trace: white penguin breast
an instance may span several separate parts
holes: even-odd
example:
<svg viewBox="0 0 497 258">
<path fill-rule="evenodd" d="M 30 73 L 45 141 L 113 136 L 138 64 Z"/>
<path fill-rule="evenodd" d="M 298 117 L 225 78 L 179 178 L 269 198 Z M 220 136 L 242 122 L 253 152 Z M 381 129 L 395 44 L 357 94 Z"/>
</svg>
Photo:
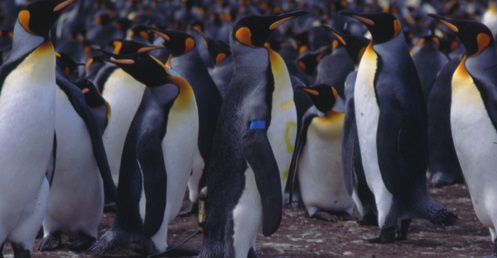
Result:
<svg viewBox="0 0 497 258">
<path fill-rule="evenodd" d="M 117 69 L 109 78 L 106 83 L 102 94 L 109 104 L 111 108 L 111 115 L 106 128 L 102 136 L 110 168 L 115 182 L 117 185 L 117 178 L 119 173 L 122 151 L 129 128 L 142 99 L 144 91 L 147 86 L 137 81 L 132 77 L 121 69 Z"/>
<path fill-rule="evenodd" d="M 497 222 L 497 207 L 495 204 L 497 200 L 497 188 L 495 187 L 497 180 L 495 169 L 497 166 L 497 132 L 490 119 L 480 94 L 470 77 L 456 71 L 453 77 L 452 84 L 451 121 L 451 129 L 455 148 L 470 194 L 475 212 L 480 220 L 483 224 L 490 227 Z"/>
<path fill-rule="evenodd" d="M 34 208 L 39 191 L 47 169 L 52 152 L 55 123 L 55 53 L 51 44 L 43 45 L 28 56 L 7 76 L 4 82 L 0 96 L 0 148 L 0 161 L 2 165 L 0 185 L 0 195 L 5 196 L 15 195 L 15 198 L 2 198 L 1 210 L 4 205 L 10 209 L 30 207 Z M 23 194 L 16 194 L 22 189 Z"/>
<path fill-rule="evenodd" d="M 303 149 L 299 163 L 298 173 L 302 198 L 308 212 L 312 216 L 317 209 L 321 209 L 331 211 L 348 211 L 353 208 L 354 203 L 347 191 L 342 170 L 342 155 L 341 151 L 342 143 L 342 137 L 343 115 L 342 118 L 334 123 L 324 124 L 314 119 L 309 126 L 307 136 L 306 144 Z"/>
</svg>

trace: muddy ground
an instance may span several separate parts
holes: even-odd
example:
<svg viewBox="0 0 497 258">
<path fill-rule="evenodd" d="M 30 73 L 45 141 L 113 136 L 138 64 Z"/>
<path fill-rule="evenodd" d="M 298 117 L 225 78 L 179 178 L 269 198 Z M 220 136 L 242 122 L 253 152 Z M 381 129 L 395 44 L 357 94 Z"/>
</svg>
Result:
<svg viewBox="0 0 497 258">
<path fill-rule="evenodd" d="M 281 226 L 277 232 L 270 237 L 259 236 L 257 240 L 258 254 L 263 257 L 479 257 L 491 254 L 492 246 L 487 228 L 483 227 L 477 219 L 472 208 L 466 189 L 462 184 L 438 189 L 431 189 L 430 193 L 433 198 L 458 215 L 459 221 L 457 225 L 445 229 L 434 226 L 423 220 L 413 220 L 408 240 L 391 244 L 370 244 L 364 240 L 364 236 L 377 234 L 377 227 L 360 226 L 354 221 L 327 222 L 309 218 L 303 208 L 285 208 Z M 176 244 L 197 230 L 196 217 L 178 217 L 169 227 L 169 244 Z M 33 251 L 33 257 L 84 257 L 84 254 L 71 252 L 66 248 L 62 250 L 42 253 Z M 139 253 L 129 248 L 120 248 L 110 253 L 105 257 L 140 257 Z M 202 242 L 202 236 L 198 235 L 183 245 L 187 248 L 200 249 Z M 113 220 L 113 214 L 106 213 L 102 220 L 100 233 L 109 228 Z M 10 246 L 6 246 L 6 257 L 11 256 Z M 36 240 L 37 245 L 40 239 Z"/>
</svg>

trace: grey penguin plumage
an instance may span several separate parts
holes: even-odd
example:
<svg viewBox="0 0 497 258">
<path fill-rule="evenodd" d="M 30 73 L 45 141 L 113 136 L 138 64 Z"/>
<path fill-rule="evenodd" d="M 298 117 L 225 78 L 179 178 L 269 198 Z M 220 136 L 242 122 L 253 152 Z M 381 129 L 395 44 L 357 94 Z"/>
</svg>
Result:
<svg viewBox="0 0 497 258">
<path fill-rule="evenodd" d="M 363 166 L 367 182 L 375 197 L 378 213 L 379 234 L 367 240 L 374 243 L 385 243 L 407 238 L 408 229 L 412 218 L 424 218 L 435 224 L 445 226 L 455 223 L 456 216 L 429 197 L 426 187 L 427 151 L 427 119 L 426 108 L 417 74 L 401 29 L 400 21 L 389 13 L 376 13 L 362 14 L 351 12 L 342 12 L 342 14 L 353 17 L 367 26 L 373 38 L 362 57 L 359 67 L 354 91 L 356 119 Z"/>
<path fill-rule="evenodd" d="M 491 239 L 493 243 L 493 256 L 497 256 L 497 234 L 495 227 L 497 220 L 497 214 L 493 199 L 495 195 L 495 139 L 497 139 L 497 110 L 495 104 L 497 100 L 497 53 L 494 39 L 491 30 L 480 22 L 465 20 L 457 20 L 435 15 L 429 15 L 455 33 L 464 46 L 466 51 L 452 77 L 450 111 L 450 124 L 454 145 L 476 215 L 482 224 L 489 228 Z"/>
<path fill-rule="evenodd" d="M 453 75 L 461 60 L 460 58 L 454 58 L 447 63 L 442 69 L 433 85 L 427 102 L 428 118 L 428 134 L 429 150 L 428 175 L 430 182 L 433 187 L 438 187 L 460 183 L 464 183 L 464 179 L 454 146 L 450 125 L 451 85 Z"/>
<path fill-rule="evenodd" d="M 264 44 L 271 31 L 294 17 L 305 14 L 305 12 L 296 12 L 275 16 L 253 16 L 240 19 L 235 26 L 231 35 L 231 47 L 234 57 L 235 72 L 221 110 L 217 126 L 214 145 L 207 180 L 206 220 L 203 246 L 199 257 L 245 257 L 255 254 L 255 240 L 260 227 L 266 237 L 278 230 L 282 213 L 282 186 L 286 181 L 285 170 L 290 166 L 291 152 L 287 152 L 288 144 L 294 141 L 294 132 L 290 131 L 296 124 L 296 115 L 293 99 L 293 91 L 287 69 L 282 58 L 274 51 L 269 48 L 264 48 Z"/>
<path fill-rule="evenodd" d="M 100 255 L 119 246 L 131 243 L 137 243 L 148 253 L 152 254 L 165 251 L 168 246 L 167 240 L 168 224 L 173 220 L 180 210 L 190 173 L 197 144 L 198 128 L 198 116 L 194 93 L 190 85 L 185 79 L 170 74 L 159 60 L 146 54 L 138 54 L 124 58 L 117 56 L 116 60 L 110 61 L 118 65 L 135 79 L 140 81 L 148 87 L 143 92 L 143 97 L 130 125 L 123 148 L 121 162 L 117 195 L 116 218 L 111 228 L 101 236 L 97 242 L 89 249 L 89 254 Z"/>
<path fill-rule="evenodd" d="M 231 52 L 230 47 L 226 42 L 219 40 L 208 39 L 209 53 L 214 64 L 213 69 L 209 72 L 220 93 L 223 98 L 226 94 L 230 82 L 232 77 L 234 68 L 233 63 L 233 57 Z"/>
<path fill-rule="evenodd" d="M 4 168 L 0 173 L 0 241 L 0 247 L 3 247 L 5 242 L 10 242 L 13 247 L 15 257 L 29 257 L 38 231 L 47 207 L 49 184 L 53 177 L 55 141 L 54 137 L 55 125 L 55 52 L 54 47 L 49 39 L 49 29 L 58 18 L 62 10 L 73 1 L 39 1 L 24 8 L 18 13 L 14 29 L 14 35 L 12 48 L 0 70 L 0 130 L 1 134 L 0 141 L 2 147 L 0 160 Z"/>
</svg>

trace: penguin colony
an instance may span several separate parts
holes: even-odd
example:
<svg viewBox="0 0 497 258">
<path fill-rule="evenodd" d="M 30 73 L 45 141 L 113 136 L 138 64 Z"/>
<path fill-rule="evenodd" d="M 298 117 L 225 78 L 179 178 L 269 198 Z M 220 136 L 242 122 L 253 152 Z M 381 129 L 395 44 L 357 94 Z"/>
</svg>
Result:
<svg viewBox="0 0 497 258">
<path fill-rule="evenodd" d="M 497 256 L 496 154 L 497 150 L 497 95 L 496 2 L 463 3 L 454 1 L 410 2 L 401 3 L 384 1 L 353 4 L 347 1 L 162 1 L 42 0 L 28 4 L 18 0 L 1 2 L 0 133 L 0 246 L 10 243 L 16 257 L 30 257 L 33 248 L 48 252 L 62 247 L 63 235 L 70 237 L 70 250 L 99 256 L 118 247 L 136 244 L 147 254 L 194 255 L 201 257 L 257 257 L 256 236 L 260 230 L 268 237 L 279 229 L 284 205 L 303 205 L 310 217 L 332 221 L 351 218 L 355 209 L 360 215 L 359 224 L 379 226 L 378 234 L 367 239 L 370 243 L 388 243 L 407 239 L 411 220 L 421 218 L 443 227 L 455 224 L 458 217 L 428 196 L 426 180 L 434 187 L 466 182 L 477 218 L 488 228 L 494 245 L 493 256 Z M 179 213 L 187 190 L 191 207 L 180 214 L 199 217 L 199 230 L 203 235 L 203 247 L 195 252 L 172 247 L 167 243 L 168 226 Z M 116 215 L 112 227 L 98 237 L 97 228 L 105 208 Z M 44 235 L 38 247 L 33 246 L 40 227 Z"/>
</svg>

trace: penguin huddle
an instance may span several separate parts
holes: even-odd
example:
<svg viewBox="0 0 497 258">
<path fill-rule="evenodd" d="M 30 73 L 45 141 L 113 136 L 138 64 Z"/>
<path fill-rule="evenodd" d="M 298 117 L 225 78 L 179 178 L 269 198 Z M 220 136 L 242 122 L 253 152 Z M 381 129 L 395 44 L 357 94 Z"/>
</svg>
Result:
<svg viewBox="0 0 497 258">
<path fill-rule="evenodd" d="M 4 168 L 0 172 L 0 247 L 9 241 L 16 257 L 30 257 L 39 228 L 44 229 L 38 251 L 56 250 L 64 246 L 62 235 L 70 238 L 69 249 L 99 256 L 121 246 L 136 245 L 147 254 L 210 257 L 257 257 L 256 235 L 272 236 L 279 229 L 285 205 L 302 205 L 310 217 L 331 221 L 355 219 L 354 211 L 358 211 L 360 225 L 378 225 L 379 233 L 366 239 L 372 243 L 389 243 L 407 239 L 411 220 L 420 218 L 442 227 L 456 224 L 457 216 L 428 196 L 427 181 L 434 187 L 466 182 L 477 218 L 489 229 L 494 248 L 493 255 L 497 255 L 497 207 L 494 203 L 494 174 L 497 136 L 497 55 L 495 43 L 495 3 L 466 10 L 460 6 L 441 6 L 427 3 L 417 6 L 383 3 L 348 5 L 344 2 L 329 4 L 325 1 L 277 3 L 270 1 L 194 1 L 170 2 L 40 0 L 23 7 L 13 3 L 1 6 L 0 50 L 2 54 L 0 72 L 0 160 Z M 193 252 L 168 244 L 168 226 L 178 215 L 191 216 L 198 212 L 200 233 L 204 234 L 202 249 Z M 105 208 L 116 214 L 111 228 L 99 235 L 97 230 Z M 184 201 L 190 202 L 187 210 L 180 210 Z"/>
</svg>

